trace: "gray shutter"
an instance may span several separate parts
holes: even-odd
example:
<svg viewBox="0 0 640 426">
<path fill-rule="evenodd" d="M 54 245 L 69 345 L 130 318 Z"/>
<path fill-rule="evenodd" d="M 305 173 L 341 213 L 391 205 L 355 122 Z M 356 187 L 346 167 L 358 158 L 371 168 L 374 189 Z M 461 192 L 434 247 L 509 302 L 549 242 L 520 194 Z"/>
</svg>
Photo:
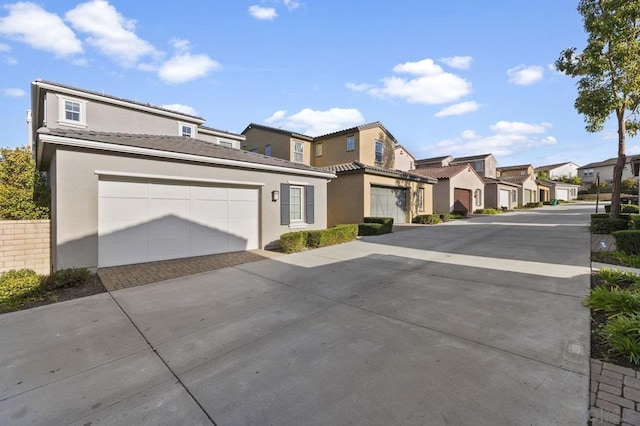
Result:
<svg viewBox="0 0 640 426">
<path fill-rule="evenodd" d="M 281 225 L 290 225 L 290 184 L 280 183 L 280 205 Z"/>
<path fill-rule="evenodd" d="M 310 186 L 306 186 L 306 195 L 305 193 L 306 205 L 305 213 L 306 219 L 306 223 L 310 224 L 314 224 L 314 186 L 308 185 Z"/>
</svg>

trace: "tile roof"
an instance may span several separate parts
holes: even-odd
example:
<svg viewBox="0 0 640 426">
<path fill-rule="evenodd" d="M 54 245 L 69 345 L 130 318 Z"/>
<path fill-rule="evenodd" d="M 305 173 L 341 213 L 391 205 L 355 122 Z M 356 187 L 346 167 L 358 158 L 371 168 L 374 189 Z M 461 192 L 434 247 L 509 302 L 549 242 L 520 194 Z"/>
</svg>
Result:
<svg viewBox="0 0 640 426">
<path fill-rule="evenodd" d="M 461 173 L 466 170 L 470 169 L 470 166 L 467 164 L 460 164 L 456 165 L 439 167 L 424 167 L 416 170 L 411 173 L 413 173 L 438 179 L 449 179 Z"/>
<path fill-rule="evenodd" d="M 444 160 L 448 159 L 453 160 L 453 157 L 449 155 L 446 156 L 436 157 L 421 159 L 416 160 L 415 164 L 419 165 L 432 164 L 436 163 L 440 163 Z"/>
<path fill-rule="evenodd" d="M 569 162 L 565 162 L 563 163 L 559 163 L 555 164 L 547 165 L 536 167 L 535 168 L 536 171 L 549 171 L 562 166 L 570 164 L 574 164 L 576 163 Z"/>
<path fill-rule="evenodd" d="M 292 131 L 286 130 L 287 129 L 276 128 L 260 124 L 255 123 L 251 123 L 241 132 L 242 136 L 252 128 L 254 128 L 273 132 L 287 135 L 292 136 L 310 141 L 314 139 L 313 137 Z"/>
<path fill-rule="evenodd" d="M 532 168 L 534 167 L 530 164 L 525 164 L 521 165 L 507 166 L 501 167 L 497 167 L 497 170 L 507 170 L 507 171 L 511 170 L 515 170 L 526 169 L 530 167 Z"/>
<path fill-rule="evenodd" d="M 526 181 L 530 179 L 532 179 L 532 175 L 519 175 L 521 176 L 516 176 L 500 177 L 500 180 L 520 185 Z"/>
<path fill-rule="evenodd" d="M 518 187 L 518 184 L 513 183 L 505 181 L 506 180 L 492 178 L 488 177 L 482 177 L 483 181 L 487 184 L 504 184 L 509 186 Z"/>
<path fill-rule="evenodd" d="M 453 162 L 459 162 L 473 160 L 485 159 L 490 156 L 492 156 L 492 154 L 488 153 L 490 154 L 484 154 L 472 156 L 462 157 L 454 158 Z"/>
<path fill-rule="evenodd" d="M 599 167 L 611 166 L 615 166 L 615 165 L 617 161 L 617 157 L 615 157 L 603 161 L 590 163 L 579 168 L 581 169 Z"/>
<path fill-rule="evenodd" d="M 413 173 L 410 173 L 398 170 L 386 169 L 374 166 L 364 164 L 360 162 L 351 162 L 342 164 L 327 166 L 322 169 L 333 171 L 338 174 L 359 173 L 364 172 L 372 174 L 422 182 L 433 183 L 437 183 L 436 179 L 430 176 L 424 176 Z"/>
<path fill-rule="evenodd" d="M 299 170 L 326 173 L 327 170 L 285 160 L 238 149 L 223 146 L 193 138 L 174 136 L 139 134 L 113 133 L 81 130 L 42 128 L 37 131 L 41 134 L 81 140 L 133 147 L 212 158 L 216 158 L 241 162 L 280 167 Z"/>
<path fill-rule="evenodd" d="M 396 145 L 398 143 L 394 136 L 388 131 L 380 121 L 373 122 L 357 126 L 346 129 L 340 130 L 330 133 L 318 136 L 313 139 L 317 140 L 335 136 L 344 133 L 348 133 L 352 132 L 365 130 L 377 127 L 379 127 L 387 134 Z"/>
<path fill-rule="evenodd" d="M 219 129 L 207 126 L 202 125 L 198 127 L 198 130 L 204 130 L 219 133 L 227 134 L 235 136 L 242 138 L 244 135 L 237 133 Z"/>
</svg>

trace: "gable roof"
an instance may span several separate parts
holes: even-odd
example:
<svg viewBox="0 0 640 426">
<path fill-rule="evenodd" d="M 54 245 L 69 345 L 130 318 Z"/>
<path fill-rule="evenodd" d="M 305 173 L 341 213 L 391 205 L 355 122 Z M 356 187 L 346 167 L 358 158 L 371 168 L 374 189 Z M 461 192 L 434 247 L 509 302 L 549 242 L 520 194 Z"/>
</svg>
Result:
<svg viewBox="0 0 640 426">
<path fill-rule="evenodd" d="M 332 137 L 345 133 L 350 133 L 369 129 L 378 127 L 382 129 L 389 137 L 395 144 L 399 144 L 395 138 L 384 126 L 380 121 L 375 121 L 377 122 L 373 122 L 345 129 L 330 133 L 315 137 L 314 140 L 319 140 L 327 138 Z"/>
<path fill-rule="evenodd" d="M 453 162 L 459 163 L 458 162 L 477 160 L 484 159 L 494 156 L 490 152 L 489 154 L 473 155 L 475 156 L 460 157 L 454 158 Z"/>
<path fill-rule="evenodd" d="M 445 160 L 453 161 L 453 157 L 449 155 L 445 156 L 428 158 L 416 160 L 415 162 L 416 166 L 421 165 L 425 165 L 432 164 L 441 163 Z"/>
<path fill-rule="evenodd" d="M 529 167 L 533 168 L 534 167 L 530 164 L 524 164 L 522 165 L 507 166 L 501 167 L 497 167 L 497 170 L 502 171 L 508 171 L 524 169 L 528 169 Z"/>
<path fill-rule="evenodd" d="M 577 166 L 575 163 L 571 162 L 563 162 L 565 163 L 560 163 L 535 167 L 536 172 L 537 171 L 550 171 L 557 168 L 567 165 L 572 164 Z"/>
<path fill-rule="evenodd" d="M 614 157 L 603 161 L 590 163 L 586 165 L 580 167 L 580 169 L 591 168 L 598 167 L 615 166 L 615 165 L 617 161 L 617 157 Z"/>
<path fill-rule="evenodd" d="M 438 183 L 435 178 L 428 176 L 422 176 L 414 173 L 410 173 L 398 170 L 386 169 L 369 165 L 359 162 L 351 162 L 342 164 L 327 166 L 322 169 L 333 171 L 338 175 L 342 174 L 365 173 L 402 179 L 433 184 Z"/>
<path fill-rule="evenodd" d="M 475 172 L 468 164 L 460 164 L 456 165 L 437 167 L 425 167 L 418 169 L 414 170 L 413 173 L 431 177 L 438 179 L 449 179 L 467 170 L 471 169 Z"/>
<path fill-rule="evenodd" d="M 514 187 L 518 187 L 519 185 L 515 183 L 509 182 L 502 179 L 497 179 L 483 176 L 482 179 L 485 183 L 486 184 L 502 184 Z"/>
<path fill-rule="evenodd" d="M 309 141 L 313 141 L 313 137 L 292 131 L 286 130 L 287 129 L 276 128 L 260 124 L 255 123 L 251 122 L 240 134 L 245 135 L 249 130 L 253 128 L 267 131 L 286 135 L 297 138 L 302 139 Z"/>
<path fill-rule="evenodd" d="M 558 181 L 540 180 L 536 180 L 537 184 L 549 187 L 554 186 L 566 186 L 575 187 L 577 188 L 581 186 L 564 182 Z"/>
<path fill-rule="evenodd" d="M 66 145 L 105 150 L 125 153 L 195 161 L 201 161 L 234 167 L 265 169 L 290 173 L 295 172 L 329 178 L 335 177 L 335 174 L 323 169 L 238 149 L 223 146 L 201 140 L 186 137 L 172 136 L 116 133 L 66 129 L 40 128 L 38 132 L 38 142 Z M 41 163 L 42 150 L 39 149 L 38 165 Z"/>
<path fill-rule="evenodd" d="M 394 150 L 402 149 L 404 152 L 406 154 L 411 157 L 414 161 L 415 163 L 415 156 L 412 155 L 405 147 L 400 144 L 397 144 L 397 142 L 394 146 Z"/>
<path fill-rule="evenodd" d="M 533 179 L 531 175 L 520 175 L 518 176 L 517 176 L 500 177 L 500 180 L 520 185 L 522 184 L 526 181 L 530 179 Z"/>
</svg>

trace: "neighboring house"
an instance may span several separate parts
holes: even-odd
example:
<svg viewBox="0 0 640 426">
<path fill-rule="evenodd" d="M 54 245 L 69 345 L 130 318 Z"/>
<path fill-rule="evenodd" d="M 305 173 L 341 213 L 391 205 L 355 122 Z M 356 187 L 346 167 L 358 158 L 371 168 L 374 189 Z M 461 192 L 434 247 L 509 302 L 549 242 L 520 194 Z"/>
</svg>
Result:
<svg viewBox="0 0 640 426">
<path fill-rule="evenodd" d="M 577 164 L 570 162 L 541 166 L 535 168 L 535 173 L 546 172 L 550 180 L 558 180 L 564 178 L 572 178 L 578 176 L 578 170 L 579 166 Z"/>
<path fill-rule="evenodd" d="M 434 187 L 433 192 L 433 206 L 434 212 L 441 213 L 449 213 L 453 211 L 463 211 L 467 213 L 472 213 L 476 210 L 484 208 L 484 196 L 485 184 L 483 180 L 469 164 L 461 164 L 452 166 L 436 167 L 424 167 L 414 171 L 414 173 L 429 177 L 436 178 L 437 182 Z"/>
<path fill-rule="evenodd" d="M 309 165 L 313 165 L 312 156 L 316 154 L 312 152 L 313 148 L 313 138 L 309 136 L 289 131 L 251 123 L 243 130 L 242 135 L 246 138 L 242 145 L 242 149 L 253 152 L 298 163 Z"/>
<path fill-rule="evenodd" d="M 485 184 L 485 208 L 489 208 L 506 209 L 511 210 L 518 206 L 518 191 L 520 188 L 519 184 L 512 183 L 499 179 L 488 177 L 483 177 Z"/>
<path fill-rule="evenodd" d="M 599 173 L 600 182 L 606 182 L 609 186 L 613 180 L 613 173 L 614 167 L 617 161 L 617 156 L 604 161 L 591 163 L 578 168 L 578 175 L 582 180 L 582 186 L 588 186 L 596 182 Z M 622 174 L 622 181 L 633 176 L 629 160 L 628 156 Z"/>
<path fill-rule="evenodd" d="M 497 162 L 495 158 L 492 154 L 483 154 L 479 155 L 464 157 L 460 157 L 456 158 L 448 164 L 452 165 L 459 164 L 463 164 L 467 163 L 471 165 L 478 174 L 483 177 L 493 178 L 493 179 L 497 178 Z"/>
<path fill-rule="evenodd" d="M 501 179 L 507 177 L 521 176 L 534 175 L 534 170 L 533 165 L 527 164 L 525 165 L 520 165 L 501 167 L 497 167 L 497 177 Z"/>
<path fill-rule="evenodd" d="M 326 229 L 327 181 L 336 177 L 333 172 L 224 146 L 226 141 L 239 146 L 244 136 L 201 126 L 204 120 L 148 105 L 48 82 L 37 81 L 32 84 L 32 113 L 31 134 L 38 169 L 46 173 L 51 192 L 52 265 L 54 270 L 79 267 L 94 268 L 260 248 L 274 244 L 282 233 L 297 229 Z"/>
<path fill-rule="evenodd" d="M 451 155 L 445 156 L 428 158 L 424 159 L 416 160 L 415 163 L 416 168 L 437 167 L 445 167 L 449 165 L 454 159 Z"/>
<path fill-rule="evenodd" d="M 539 201 L 549 201 L 553 199 L 568 201 L 577 199 L 580 186 L 557 181 L 537 180 L 539 197 Z"/>
<path fill-rule="evenodd" d="M 412 171 L 416 169 L 415 162 L 415 157 L 401 145 L 397 144 L 394 148 L 394 155 L 395 159 L 394 164 L 394 169 L 402 171 Z"/>
<path fill-rule="evenodd" d="M 538 185 L 537 185 L 533 174 L 523 174 L 525 175 L 503 176 L 499 177 L 501 181 L 514 184 L 518 186 L 517 195 L 517 201 L 516 199 L 517 206 L 523 206 L 529 203 L 537 202 L 538 196 Z M 511 172 L 515 172 L 515 170 Z"/>
<path fill-rule="evenodd" d="M 303 163 L 336 172 L 338 178 L 330 183 L 328 190 L 328 226 L 343 223 L 359 223 L 367 216 L 379 216 L 394 217 L 396 223 L 410 222 L 415 215 L 432 212 L 432 186 L 435 180 L 396 169 L 397 139 L 379 122 L 374 122 L 315 137 L 306 136 L 293 132 L 252 123 L 242 132 L 246 138 L 245 147 L 261 151 L 270 144 L 271 156 L 292 160 L 296 151 L 291 149 L 292 145 L 298 144 L 298 150 L 302 147 L 303 153 L 311 153 L 308 158 L 305 154 Z M 410 158 L 407 151 L 402 148 L 402 156 Z M 397 161 L 405 168 L 404 159 Z M 284 148 L 275 148 L 281 144 Z"/>
</svg>

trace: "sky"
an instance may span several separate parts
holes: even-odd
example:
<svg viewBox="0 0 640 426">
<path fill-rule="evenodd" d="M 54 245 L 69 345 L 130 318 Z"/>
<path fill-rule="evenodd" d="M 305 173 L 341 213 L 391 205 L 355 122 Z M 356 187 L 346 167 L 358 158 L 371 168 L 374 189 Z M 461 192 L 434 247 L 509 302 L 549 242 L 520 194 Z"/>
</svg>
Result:
<svg viewBox="0 0 640 426">
<path fill-rule="evenodd" d="M 26 112 L 30 107 L 30 83 L 38 78 L 205 117 L 207 126 L 239 133 L 252 122 L 315 136 L 380 120 L 401 144 L 418 159 L 446 155 L 457 157 L 493 152 L 500 166 L 527 164 L 539 166 L 570 161 L 581 165 L 617 156 L 617 135 L 614 120 L 601 133 L 586 133 L 583 117 L 575 111 L 576 81 L 554 70 L 553 64 L 565 47 L 584 48 L 586 38 L 575 0 L 448 0 L 352 1 L 314 0 L 184 0 L 177 2 L 126 1 L 122 0 L 44 1 L 32 2 L 1 2 L 0 12 L 0 146 L 12 147 L 27 144 Z M 640 139 L 628 139 L 627 154 L 640 154 Z"/>
</svg>

